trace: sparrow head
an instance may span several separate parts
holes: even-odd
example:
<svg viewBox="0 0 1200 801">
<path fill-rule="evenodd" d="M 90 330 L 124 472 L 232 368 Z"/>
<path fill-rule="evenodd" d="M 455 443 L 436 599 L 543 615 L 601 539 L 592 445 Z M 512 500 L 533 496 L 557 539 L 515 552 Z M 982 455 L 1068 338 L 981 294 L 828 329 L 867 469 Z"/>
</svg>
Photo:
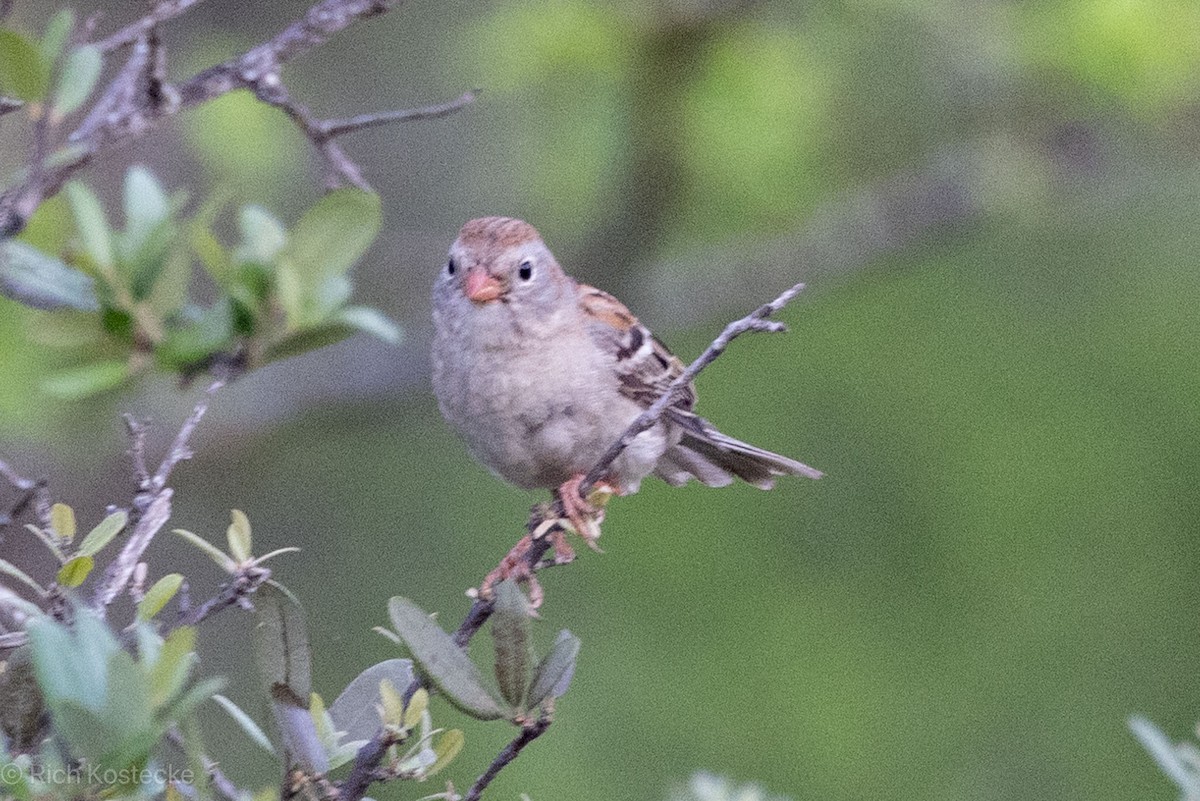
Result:
<svg viewBox="0 0 1200 801">
<path fill-rule="evenodd" d="M 502 217 L 485 217 L 466 222 L 450 249 L 448 261 L 443 268 L 442 281 L 477 308 L 515 304 L 525 306 L 550 308 L 559 298 L 564 287 L 569 281 L 534 227 L 521 220 Z"/>
</svg>

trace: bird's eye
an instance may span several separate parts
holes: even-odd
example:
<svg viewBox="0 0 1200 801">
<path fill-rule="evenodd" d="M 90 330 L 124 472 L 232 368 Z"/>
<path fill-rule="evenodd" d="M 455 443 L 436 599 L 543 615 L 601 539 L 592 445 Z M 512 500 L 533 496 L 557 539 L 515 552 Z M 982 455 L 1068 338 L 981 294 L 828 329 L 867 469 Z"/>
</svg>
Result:
<svg viewBox="0 0 1200 801">
<path fill-rule="evenodd" d="M 448 275 L 453 276 L 456 272 L 457 267 L 455 262 L 453 258 L 450 258 L 447 263 L 446 270 Z"/>
<path fill-rule="evenodd" d="M 533 274 L 533 266 L 531 260 L 524 260 L 519 264 L 518 274 L 521 279 L 526 281 L 531 279 Z"/>
</svg>

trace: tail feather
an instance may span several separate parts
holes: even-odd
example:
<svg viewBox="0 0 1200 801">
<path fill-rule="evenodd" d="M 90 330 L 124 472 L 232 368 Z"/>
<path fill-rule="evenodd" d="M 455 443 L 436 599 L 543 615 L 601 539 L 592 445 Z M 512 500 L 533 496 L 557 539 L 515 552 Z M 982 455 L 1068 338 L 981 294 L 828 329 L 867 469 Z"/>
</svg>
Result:
<svg viewBox="0 0 1200 801">
<path fill-rule="evenodd" d="M 684 429 L 680 442 L 663 455 L 655 472 L 671 484 L 682 484 L 691 476 L 710 486 L 723 486 L 729 484 L 735 476 L 759 488 L 768 489 L 773 486 L 775 476 L 798 475 L 816 479 L 822 476 L 821 472 L 796 460 L 765 450 L 722 434 L 704 419 L 687 412 L 681 412 L 670 417 Z"/>
</svg>

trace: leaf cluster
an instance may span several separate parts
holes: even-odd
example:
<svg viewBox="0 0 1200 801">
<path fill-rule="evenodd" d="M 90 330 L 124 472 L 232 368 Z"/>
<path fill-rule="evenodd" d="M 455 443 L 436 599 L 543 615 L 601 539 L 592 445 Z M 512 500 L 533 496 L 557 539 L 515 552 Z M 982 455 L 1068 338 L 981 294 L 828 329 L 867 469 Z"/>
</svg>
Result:
<svg viewBox="0 0 1200 801">
<path fill-rule="evenodd" d="M 211 199 L 191 211 L 183 193 L 168 194 L 149 169 L 135 165 L 125 176 L 122 197 L 123 227 L 114 225 L 97 195 L 85 183 L 68 182 L 62 195 L 42 204 L 20 237 L 0 243 L 0 292 L 41 312 L 32 319 L 32 334 L 40 343 L 64 351 L 74 366 L 44 380 L 43 389 L 61 398 L 79 398 L 119 386 L 138 374 L 156 368 L 187 378 L 212 368 L 237 373 L 339 341 L 361 330 L 391 342 L 399 341 L 399 329 L 375 309 L 349 304 L 352 285 L 346 274 L 375 240 L 381 217 L 379 196 L 351 188 L 327 193 L 289 228 L 261 206 L 249 205 L 230 210 L 224 198 Z M 231 216 L 238 237 L 226 245 L 215 231 Z"/>
</svg>

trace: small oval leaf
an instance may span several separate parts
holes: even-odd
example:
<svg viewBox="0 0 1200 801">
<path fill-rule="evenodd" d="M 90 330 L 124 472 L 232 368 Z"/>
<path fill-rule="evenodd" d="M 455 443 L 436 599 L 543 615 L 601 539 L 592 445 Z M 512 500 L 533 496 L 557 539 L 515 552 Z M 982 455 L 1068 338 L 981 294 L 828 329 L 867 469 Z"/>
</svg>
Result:
<svg viewBox="0 0 1200 801">
<path fill-rule="evenodd" d="M 183 529 L 174 529 L 173 532 L 206 554 L 223 569 L 232 573 L 237 569 L 236 563 L 226 554 L 210 543 L 194 533 Z"/>
<path fill-rule="evenodd" d="M 559 697 L 565 693 L 574 670 L 575 663 L 580 647 L 580 640 L 567 630 L 563 630 L 559 634 L 553 647 L 537 667 L 527 698 L 527 702 L 530 708 L 540 705 L 549 695 Z"/>
<path fill-rule="evenodd" d="M 103 59 L 98 46 L 86 45 L 71 51 L 65 62 L 53 104 L 53 111 L 60 117 L 66 116 L 76 110 L 91 95 L 101 71 Z"/>
<path fill-rule="evenodd" d="M 48 394 L 64 400 L 79 400 L 119 386 L 129 376 L 129 365 L 122 361 L 103 361 L 70 370 L 65 370 L 49 377 L 41 383 L 41 389 Z"/>
<path fill-rule="evenodd" d="M 513 580 L 505 580 L 496 585 L 494 611 L 492 617 L 492 631 L 495 653 L 495 674 L 503 699 L 515 709 L 521 711 L 533 658 L 531 651 L 529 610 L 526 598 Z"/>
<path fill-rule="evenodd" d="M 182 585 L 184 577 L 178 573 L 172 573 L 163 576 L 152 585 L 139 603 L 137 609 L 137 617 L 141 620 L 149 620 L 159 613 L 176 594 Z"/>
<path fill-rule="evenodd" d="M 424 779 L 432 776 L 440 771 L 450 763 L 461 751 L 465 743 L 465 737 L 462 731 L 457 729 L 451 729 L 441 735 L 434 749 L 437 759 L 424 774 Z"/>
<path fill-rule="evenodd" d="M 499 719 L 507 714 L 497 701 L 485 688 L 480 673 L 464 651 L 422 610 L 407 599 L 397 596 L 389 600 L 389 615 L 397 633 L 404 642 L 417 664 L 432 679 L 451 702 L 463 711 L 481 720 Z"/>
<path fill-rule="evenodd" d="M 0 293 L 27 306 L 43 310 L 72 309 L 91 312 L 99 309 L 92 278 L 36 248 L 22 242 L 10 241 L 0 246 Z"/>
<path fill-rule="evenodd" d="M 51 508 L 51 527 L 55 535 L 62 541 L 69 542 L 73 540 L 77 529 L 76 519 L 74 511 L 69 505 L 62 503 L 55 503 Z"/>
<path fill-rule="evenodd" d="M 76 588 L 84 582 L 94 567 L 94 561 L 92 557 L 84 555 L 72 558 L 63 565 L 58 572 L 56 580 L 62 587 Z"/>
<path fill-rule="evenodd" d="M 129 516 L 122 510 L 109 515 L 86 536 L 79 546 L 79 554 L 93 556 L 101 550 L 118 534 L 124 529 Z"/>
<path fill-rule="evenodd" d="M 247 516 L 240 510 L 234 508 L 231 512 L 232 521 L 227 531 L 227 539 L 230 552 L 236 562 L 243 563 L 249 560 L 252 552 L 252 529 Z"/>
<path fill-rule="evenodd" d="M 395 693 L 401 691 L 409 685 L 415 676 L 411 660 L 395 658 L 383 661 L 366 669 L 348 684 L 329 708 L 329 714 L 338 730 L 346 733 L 346 740 L 364 740 L 372 737 L 381 725 L 377 707 L 382 705 L 387 709 L 389 702 L 381 693 L 381 685 L 389 685 Z M 403 712 L 402 703 L 401 710 L 396 716 L 398 724 Z"/>
<path fill-rule="evenodd" d="M 25 101 L 35 101 L 41 99 L 46 93 L 49 80 L 49 67 L 38 47 L 28 38 L 12 30 L 0 29 L 0 93 L 8 94 Z"/>
</svg>

